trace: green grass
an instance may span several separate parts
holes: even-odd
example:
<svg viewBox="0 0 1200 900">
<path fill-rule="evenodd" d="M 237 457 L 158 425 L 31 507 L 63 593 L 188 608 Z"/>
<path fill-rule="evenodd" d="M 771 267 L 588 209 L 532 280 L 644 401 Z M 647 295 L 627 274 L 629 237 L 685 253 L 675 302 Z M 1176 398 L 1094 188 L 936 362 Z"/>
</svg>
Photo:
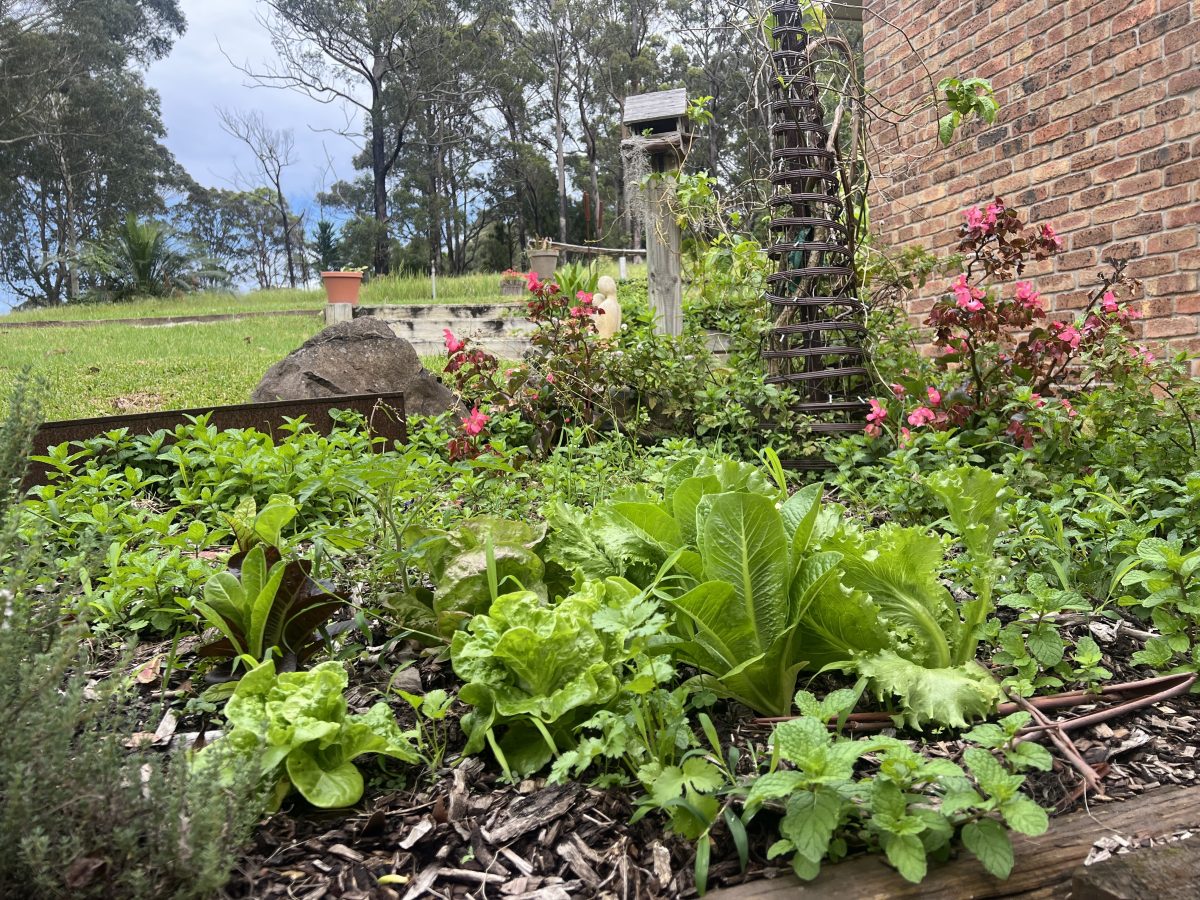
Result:
<svg viewBox="0 0 1200 900">
<path fill-rule="evenodd" d="M 55 321 L 77 321 L 191 315 L 205 315 L 304 309 L 320 310 L 326 302 L 323 289 L 307 290 L 275 289 L 237 294 L 226 292 L 205 292 L 174 298 L 149 298 L 122 303 L 78 304 L 26 311 L 0 316 L 0 328 L 6 322 Z M 360 301 L 363 305 L 412 305 L 433 303 L 428 275 L 416 276 L 394 276 L 372 279 L 363 286 Z M 437 278 L 437 304 L 491 303 L 501 301 L 498 273 Z M 630 266 L 630 277 L 645 277 L 645 266 Z M 615 263 L 600 266 L 601 274 L 617 275 Z"/>
<path fill-rule="evenodd" d="M 48 321 L 81 321 L 149 317 L 225 314 L 248 312 L 263 312 L 298 309 L 312 309 L 315 313 L 325 306 L 325 294 L 320 290 L 312 291 L 280 289 L 242 294 L 205 292 L 174 298 L 148 298 L 121 303 L 76 304 L 11 313 L 0 317 L 0 328 L 7 322 Z"/>
<path fill-rule="evenodd" d="M 25 366 L 47 382 L 43 416 L 49 420 L 245 402 L 267 368 L 285 356 L 322 327 L 322 321 L 315 311 L 312 318 L 278 317 L 214 323 L 147 328 L 122 325 L 5 330 L 0 324 L 0 404 L 4 403 Z"/>
</svg>

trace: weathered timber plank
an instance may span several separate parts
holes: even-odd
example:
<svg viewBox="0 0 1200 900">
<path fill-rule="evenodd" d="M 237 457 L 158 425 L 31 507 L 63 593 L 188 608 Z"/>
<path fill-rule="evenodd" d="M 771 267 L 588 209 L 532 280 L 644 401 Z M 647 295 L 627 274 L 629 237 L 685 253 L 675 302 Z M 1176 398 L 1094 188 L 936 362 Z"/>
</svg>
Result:
<svg viewBox="0 0 1200 900">
<path fill-rule="evenodd" d="M 1200 837 L 1116 855 L 1088 867 L 1080 867 L 1074 870 L 1071 895 L 1074 900 L 1142 900 L 1147 897 L 1156 900 L 1193 900 L 1200 895 Z"/>
<path fill-rule="evenodd" d="M 1124 802 L 1099 804 L 1052 821 L 1051 830 L 1036 838 L 1014 836 L 1015 866 L 1008 881 L 1000 881 L 987 874 L 975 859 L 964 852 L 959 858 L 943 865 L 932 865 L 926 880 L 917 886 L 907 882 L 875 856 L 861 857 L 824 868 L 816 880 L 805 884 L 791 876 L 753 882 L 709 893 L 706 900 L 773 900 L 777 898 L 812 900 L 958 900 L 1009 897 L 1067 897 L 1073 871 L 1083 863 L 1096 838 L 1115 832 L 1122 835 L 1161 836 L 1186 828 L 1200 827 L 1200 787 L 1182 788 L 1171 787 L 1155 790 Z"/>
</svg>

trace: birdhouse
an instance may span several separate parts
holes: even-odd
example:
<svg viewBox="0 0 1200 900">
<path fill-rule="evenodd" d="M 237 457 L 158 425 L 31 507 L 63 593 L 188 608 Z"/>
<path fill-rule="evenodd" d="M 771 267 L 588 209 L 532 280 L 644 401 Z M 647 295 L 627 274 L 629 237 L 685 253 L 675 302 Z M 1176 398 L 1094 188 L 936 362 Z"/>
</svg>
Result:
<svg viewBox="0 0 1200 900">
<path fill-rule="evenodd" d="M 686 90 L 682 88 L 630 96 L 626 98 L 622 123 L 625 135 L 622 146 L 636 146 L 638 150 L 650 157 L 653 171 L 660 172 L 677 167 L 684 156 L 692 140 L 687 113 L 688 102 Z"/>
</svg>

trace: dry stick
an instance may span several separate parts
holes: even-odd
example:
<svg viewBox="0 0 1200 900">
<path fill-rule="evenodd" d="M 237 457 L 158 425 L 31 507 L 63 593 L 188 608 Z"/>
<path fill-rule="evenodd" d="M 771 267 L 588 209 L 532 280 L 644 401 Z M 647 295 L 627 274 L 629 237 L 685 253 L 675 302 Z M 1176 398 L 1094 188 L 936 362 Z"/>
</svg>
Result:
<svg viewBox="0 0 1200 900">
<path fill-rule="evenodd" d="M 1082 716 L 1072 718 L 1062 722 L 1033 726 L 1023 729 L 1019 733 L 1022 737 L 1051 729 L 1063 732 L 1084 727 L 1104 721 L 1133 710 L 1146 708 L 1187 692 L 1196 681 L 1198 675 L 1194 674 L 1185 677 L 1167 676 L 1163 681 L 1178 679 L 1170 686 L 1159 692 L 1122 703 L 1112 707 Z"/>
<path fill-rule="evenodd" d="M 1048 729 L 1048 735 L 1052 741 L 1080 774 L 1089 788 L 1102 796 L 1103 792 L 1100 776 L 1082 756 L 1065 731 L 1049 720 L 1043 712 L 1024 698 L 1013 692 L 1008 694 L 1012 701 L 1031 714 L 1040 725 Z M 1018 737 L 1013 746 L 1022 741 Z"/>
</svg>

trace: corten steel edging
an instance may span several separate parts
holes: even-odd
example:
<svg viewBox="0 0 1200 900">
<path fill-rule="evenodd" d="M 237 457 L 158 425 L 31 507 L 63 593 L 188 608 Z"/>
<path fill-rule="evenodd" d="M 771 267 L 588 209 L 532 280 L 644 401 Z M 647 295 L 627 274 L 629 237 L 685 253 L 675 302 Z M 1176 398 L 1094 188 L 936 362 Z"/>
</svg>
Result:
<svg viewBox="0 0 1200 900">
<path fill-rule="evenodd" d="M 117 429 L 126 428 L 133 434 L 151 434 L 161 430 L 171 431 L 199 415 L 210 415 L 209 424 L 220 430 L 253 428 L 277 437 L 277 431 L 287 420 L 303 416 L 312 429 L 322 434 L 331 433 L 335 423 L 328 413 L 334 409 L 354 411 L 364 416 L 373 435 L 402 443 L 408 440 L 403 392 L 387 392 L 295 400 L 284 400 L 153 412 L 46 422 L 39 427 L 34 438 L 34 453 L 43 454 L 47 448 L 66 442 L 82 441 Z M 32 462 L 23 483 L 24 488 L 46 483 L 49 466 Z"/>
</svg>

